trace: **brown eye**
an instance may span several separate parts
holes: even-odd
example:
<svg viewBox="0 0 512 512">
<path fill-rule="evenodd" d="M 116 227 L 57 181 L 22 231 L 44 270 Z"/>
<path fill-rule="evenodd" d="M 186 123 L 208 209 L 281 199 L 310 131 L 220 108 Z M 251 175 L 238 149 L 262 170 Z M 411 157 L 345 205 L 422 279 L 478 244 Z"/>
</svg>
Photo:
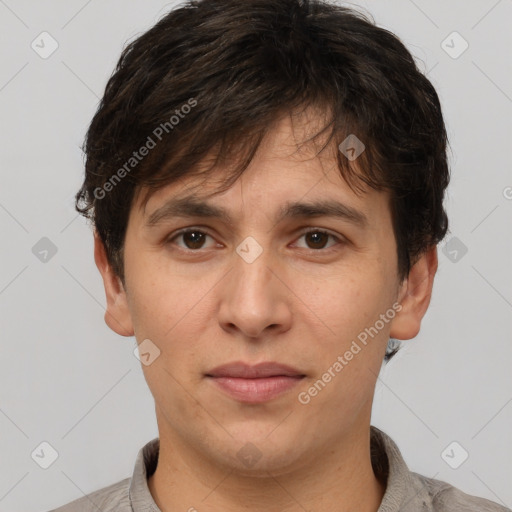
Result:
<svg viewBox="0 0 512 512">
<path fill-rule="evenodd" d="M 183 240 L 188 249 L 198 249 L 202 247 L 206 235 L 204 233 L 197 231 L 189 231 L 191 232 L 186 232 L 182 234 Z"/>
<path fill-rule="evenodd" d="M 342 240 L 336 236 L 328 232 L 322 230 L 316 229 L 312 229 L 302 234 L 299 239 L 304 239 L 303 244 L 299 244 L 299 247 L 314 250 L 330 249 L 333 246 L 342 244 Z"/>
<path fill-rule="evenodd" d="M 310 232 L 305 234 L 306 239 L 309 246 L 314 249 L 320 249 L 324 248 L 328 241 L 330 235 L 324 232 L 315 231 L 317 232 Z"/>
<path fill-rule="evenodd" d="M 207 240 L 209 237 L 214 243 L 214 239 L 209 235 L 201 230 L 192 228 L 177 233 L 173 236 L 168 239 L 167 243 L 176 245 L 180 248 L 186 250 L 193 251 L 209 247 L 204 247 Z M 210 247 L 214 247 L 211 244 Z"/>
</svg>

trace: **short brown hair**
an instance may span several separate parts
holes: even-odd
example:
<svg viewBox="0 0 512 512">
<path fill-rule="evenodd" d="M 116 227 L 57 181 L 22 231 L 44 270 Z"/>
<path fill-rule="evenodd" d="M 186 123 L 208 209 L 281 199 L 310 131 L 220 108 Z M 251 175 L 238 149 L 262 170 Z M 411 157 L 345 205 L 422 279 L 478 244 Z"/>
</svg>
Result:
<svg viewBox="0 0 512 512">
<path fill-rule="evenodd" d="M 397 242 L 399 278 L 406 278 L 415 259 L 445 236 L 448 223 L 442 200 L 450 178 L 446 155 L 447 137 L 438 96 L 430 81 L 420 72 L 408 50 L 395 35 L 377 26 L 369 17 L 351 9 L 316 0 L 192 0 L 176 8 L 124 49 L 87 133 L 84 148 L 86 159 L 84 183 L 76 196 L 76 210 L 92 220 L 114 271 L 124 284 L 123 247 L 129 213 L 135 197 L 143 188 L 151 192 L 193 173 L 198 164 L 215 151 L 215 165 L 233 159 L 238 162 L 224 188 L 230 186 L 248 166 L 263 137 L 281 114 L 314 105 L 330 113 L 322 131 L 338 144 L 354 133 L 367 147 L 357 160 L 361 173 L 341 151 L 336 152 L 340 172 L 355 191 L 362 182 L 378 190 L 389 189 L 394 232 Z"/>
</svg>

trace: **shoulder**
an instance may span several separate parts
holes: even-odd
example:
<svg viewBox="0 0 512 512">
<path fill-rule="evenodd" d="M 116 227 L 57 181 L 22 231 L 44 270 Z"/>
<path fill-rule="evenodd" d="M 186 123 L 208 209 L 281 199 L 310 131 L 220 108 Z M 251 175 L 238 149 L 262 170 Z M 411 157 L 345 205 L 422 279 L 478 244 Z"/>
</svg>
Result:
<svg viewBox="0 0 512 512">
<path fill-rule="evenodd" d="M 109 486 L 96 491 L 80 498 L 49 512 L 98 512 L 99 509 L 103 512 L 132 512 L 129 495 L 130 477 Z"/>
<path fill-rule="evenodd" d="M 443 481 L 429 478 L 415 473 L 410 473 L 417 487 L 423 488 L 426 492 L 424 496 L 428 500 L 430 507 L 426 509 L 438 512 L 466 511 L 469 512 L 512 512 L 510 509 L 486 499 L 467 494 L 447 483 Z"/>
<path fill-rule="evenodd" d="M 386 484 L 386 490 L 378 512 L 462 512 L 512 512 L 512 510 L 496 503 L 482 498 L 469 495 L 454 487 L 446 482 L 427 477 L 410 471 L 405 462 L 396 443 L 385 433 L 372 426 L 371 432 L 372 464 L 376 473 Z"/>
</svg>

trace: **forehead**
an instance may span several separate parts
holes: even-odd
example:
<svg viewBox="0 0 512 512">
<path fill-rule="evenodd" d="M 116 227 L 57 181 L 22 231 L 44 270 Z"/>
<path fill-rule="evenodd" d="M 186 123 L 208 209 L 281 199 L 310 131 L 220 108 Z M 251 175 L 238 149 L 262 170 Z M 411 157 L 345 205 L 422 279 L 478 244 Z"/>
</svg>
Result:
<svg viewBox="0 0 512 512">
<path fill-rule="evenodd" d="M 195 212 L 200 216 L 215 216 L 232 222 L 244 214 L 241 204 L 249 206 L 252 198 L 267 213 L 273 212 L 275 217 L 297 216 L 309 212 L 318 216 L 323 212 L 350 219 L 362 227 L 376 214 L 382 215 L 382 206 L 389 210 L 389 194 L 385 191 L 379 192 L 361 184 L 361 192 L 355 191 L 345 180 L 339 170 L 336 153 L 339 149 L 334 139 L 326 145 L 327 135 L 312 138 L 322 130 L 325 122 L 324 116 L 313 113 L 309 110 L 296 117 L 289 115 L 283 116 L 267 133 L 248 167 L 231 187 L 222 189 L 231 173 L 229 167 L 220 166 L 209 170 L 208 175 L 198 175 L 202 167 L 209 168 L 213 157 L 205 159 L 203 166 L 199 165 L 193 173 L 155 191 L 140 190 L 132 210 L 136 210 L 143 223 L 150 226 L 158 221 L 159 217 Z M 359 172 L 356 160 L 350 164 Z"/>
</svg>

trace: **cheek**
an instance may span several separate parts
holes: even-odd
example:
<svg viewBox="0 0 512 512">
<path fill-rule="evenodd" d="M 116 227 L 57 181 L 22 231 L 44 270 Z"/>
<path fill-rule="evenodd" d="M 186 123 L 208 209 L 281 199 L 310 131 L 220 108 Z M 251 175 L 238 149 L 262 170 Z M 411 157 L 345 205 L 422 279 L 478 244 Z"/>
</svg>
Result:
<svg viewBox="0 0 512 512">
<path fill-rule="evenodd" d="M 181 366 L 186 367 L 194 364 L 200 356 L 197 352 L 202 348 L 202 340 L 209 339 L 204 333 L 211 325 L 215 279 L 204 276 L 200 278 L 168 272 L 151 272 L 151 265 L 148 261 L 144 268 L 132 282 L 133 293 L 130 294 L 130 307 L 136 339 L 140 342 L 148 338 L 157 345 L 161 352 L 160 363 L 164 362 L 166 367 L 175 373 L 180 371 Z"/>
<path fill-rule="evenodd" d="M 185 285 L 182 278 L 175 279 L 159 272 L 152 271 L 153 268 L 149 262 L 142 268 L 132 267 L 132 276 L 127 276 L 128 294 L 129 304 L 136 337 L 139 342 L 145 338 L 162 340 L 165 333 L 170 331 L 176 323 L 183 315 L 188 302 L 187 296 L 190 292 L 190 288 Z"/>
<path fill-rule="evenodd" d="M 385 312 L 389 305 L 389 291 L 387 281 L 379 268 L 363 271 L 359 268 L 353 267 L 349 269 L 344 269 L 342 273 L 333 274 L 320 280 L 304 279 L 297 286 L 297 296 L 302 299 L 308 312 L 308 317 L 326 332 L 327 336 L 318 337 L 325 343 L 335 345 L 337 349 L 350 342 L 366 327 L 373 324 L 380 314 Z"/>
<path fill-rule="evenodd" d="M 391 307 L 392 299 L 387 278 L 383 272 L 358 272 L 354 270 L 350 275 L 326 280 L 323 286 L 316 286 L 309 292 L 307 306 L 317 313 L 321 323 L 309 330 L 315 341 L 315 350 L 311 355 L 315 363 L 316 376 L 307 384 L 311 386 L 304 390 L 307 394 L 312 393 L 315 397 L 312 401 L 318 409 L 329 409 L 331 415 L 345 421 L 348 410 L 352 416 L 357 416 L 359 410 L 367 407 L 375 385 L 375 376 L 379 373 L 387 343 L 390 322 L 385 323 L 382 329 L 372 330 L 379 318 Z M 326 384 L 325 389 L 317 393 L 317 389 L 323 389 L 323 384 L 319 380 Z M 338 405 L 332 410 L 333 403 Z"/>
</svg>

